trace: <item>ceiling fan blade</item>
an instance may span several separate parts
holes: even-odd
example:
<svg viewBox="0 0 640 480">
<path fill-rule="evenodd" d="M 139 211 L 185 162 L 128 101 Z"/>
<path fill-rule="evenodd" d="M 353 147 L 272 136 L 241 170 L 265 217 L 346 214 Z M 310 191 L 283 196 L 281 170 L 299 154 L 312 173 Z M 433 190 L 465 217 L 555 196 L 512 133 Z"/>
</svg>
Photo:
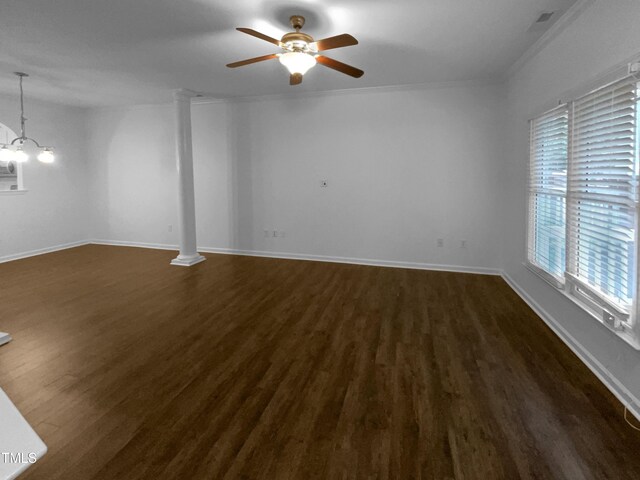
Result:
<svg viewBox="0 0 640 480">
<path fill-rule="evenodd" d="M 249 59 L 228 64 L 227 67 L 234 68 L 255 63 L 259 62 L 273 59 L 278 58 L 277 54 L 264 55 L 266 56 L 257 57 Z"/>
<path fill-rule="evenodd" d="M 349 46 L 357 45 L 358 41 L 352 36 L 348 34 L 337 35 L 339 36 L 330 37 L 325 39 L 319 40 L 315 42 L 318 51 L 322 51 Z"/>
<path fill-rule="evenodd" d="M 322 55 L 317 55 L 316 58 L 317 62 L 325 66 L 340 72 L 346 74 L 355 78 L 360 78 L 364 73 L 363 71 L 352 66 L 343 63 Z"/>
<path fill-rule="evenodd" d="M 280 41 L 278 40 L 256 31 L 252 29 L 246 28 L 236 28 L 236 30 L 266 41 L 280 47 L 281 45 Z"/>
<path fill-rule="evenodd" d="M 297 85 L 301 84 L 303 79 L 303 75 L 299 73 L 295 73 L 290 75 L 290 85 Z"/>
</svg>

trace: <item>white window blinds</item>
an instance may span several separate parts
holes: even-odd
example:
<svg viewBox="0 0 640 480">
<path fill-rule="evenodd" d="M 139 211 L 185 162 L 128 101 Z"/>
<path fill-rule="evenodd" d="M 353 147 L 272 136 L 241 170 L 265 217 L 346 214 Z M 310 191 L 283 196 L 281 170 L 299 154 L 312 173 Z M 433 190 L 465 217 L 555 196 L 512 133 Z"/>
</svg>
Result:
<svg viewBox="0 0 640 480">
<path fill-rule="evenodd" d="M 568 105 L 563 105 L 530 122 L 529 202 L 528 259 L 533 265 L 562 282 L 565 269 L 565 256 L 566 212 L 568 129 Z"/>
<path fill-rule="evenodd" d="M 638 140 L 637 129 L 638 89 L 637 80 L 629 78 L 600 89 L 575 101 L 572 106 L 571 125 L 571 155 L 568 182 L 568 278 L 575 282 L 579 291 L 623 313 L 630 313 L 636 286 L 636 234 L 638 210 Z"/>
</svg>

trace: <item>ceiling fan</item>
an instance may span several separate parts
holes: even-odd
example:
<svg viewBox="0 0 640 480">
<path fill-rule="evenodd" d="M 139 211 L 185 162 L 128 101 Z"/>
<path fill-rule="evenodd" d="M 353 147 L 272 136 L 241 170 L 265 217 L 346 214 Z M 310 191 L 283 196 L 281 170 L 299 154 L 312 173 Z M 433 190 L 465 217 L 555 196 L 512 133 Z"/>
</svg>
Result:
<svg viewBox="0 0 640 480">
<path fill-rule="evenodd" d="M 362 70 L 319 54 L 324 51 L 358 44 L 357 40 L 349 34 L 343 34 L 316 41 L 309 35 L 300 31 L 305 23 L 305 17 L 298 15 L 290 16 L 290 22 L 295 31 L 285 34 L 280 41 L 249 28 L 236 28 L 239 31 L 271 43 L 281 48 L 283 52 L 249 59 L 228 64 L 227 67 L 234 68 L 259 62 L 278 58 L 281 64 L 287 68 L 290 74 L 290 85 L 297 85 L 302 83 L 304 74 L 318 63 L 327 67 L 356 78 L 360 78 L 364 74 Z"/>
</svg>

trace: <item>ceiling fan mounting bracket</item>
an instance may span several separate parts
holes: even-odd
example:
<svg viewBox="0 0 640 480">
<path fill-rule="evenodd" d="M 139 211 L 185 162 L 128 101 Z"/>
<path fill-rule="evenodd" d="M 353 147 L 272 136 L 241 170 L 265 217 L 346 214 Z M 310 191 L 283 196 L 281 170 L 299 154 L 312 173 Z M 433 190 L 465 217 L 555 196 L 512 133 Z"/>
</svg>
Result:
<svg viewBox="0 0 640 480">
<path fill-rule="evenodd" d="M 303 16 L 299 15 L 294 15 L 290 17 L 290 22 L 293 28 L 297 30 L 299 30 L 303 27 L 305 23 L 305 19 Z"/>
</svg>

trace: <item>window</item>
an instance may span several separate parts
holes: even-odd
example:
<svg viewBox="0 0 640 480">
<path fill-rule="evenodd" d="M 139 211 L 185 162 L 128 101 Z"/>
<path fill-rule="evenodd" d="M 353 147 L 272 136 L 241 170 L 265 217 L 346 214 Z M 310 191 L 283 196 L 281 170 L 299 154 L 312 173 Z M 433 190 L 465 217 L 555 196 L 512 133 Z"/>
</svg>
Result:
<svg viewBox="0 0 640 480">
<path fill-rule="evenodd" d="M 637 307 L 638 193 L 640 134 L 638 130 L 639 80 L 629 77 L 589 93 L 566 106 L 561 106 L 530 122 L 531 140 L 530 151 L 528 261 L 533 270 L 549 280 L 595 316 L 621 334 L 633 334 Z"/>
<path fill-rule="evenodd" d="M 528 257 L 530 263 L 552 278 L 554 282 L 562 283 L 564 278 L 566 243 L 565 239 L 566 223 L 566 210 L 568 147 L 568 105 L 563 105 L 530 122 L 529 222 Z"/>
<path fill-rule="evenodd" d="M 23 190 L 22 185 L 22 169 L 20 164 L 14 161 L 7 161 L 0 158 L 0 192 L 4 192 L 19 191 Z M 0 145 L 7 144 L 17 136 L 15 134 L 11 129 L 0 123 Z"/>
<path fill-rule="evenodd" d="M 572 151 L 570 181 L 570 204 L 569 211 L 570 251 L 569 274 L 579 290 L 597 302 L 614 309 L 621 319 L 628 320 L 635 294 L 636 258 L 636 245 L 638 157 L 637 138 L 637 81 L 623 80 L 576 100 L 573 105 L 572 126 Z"/>
</svg>

